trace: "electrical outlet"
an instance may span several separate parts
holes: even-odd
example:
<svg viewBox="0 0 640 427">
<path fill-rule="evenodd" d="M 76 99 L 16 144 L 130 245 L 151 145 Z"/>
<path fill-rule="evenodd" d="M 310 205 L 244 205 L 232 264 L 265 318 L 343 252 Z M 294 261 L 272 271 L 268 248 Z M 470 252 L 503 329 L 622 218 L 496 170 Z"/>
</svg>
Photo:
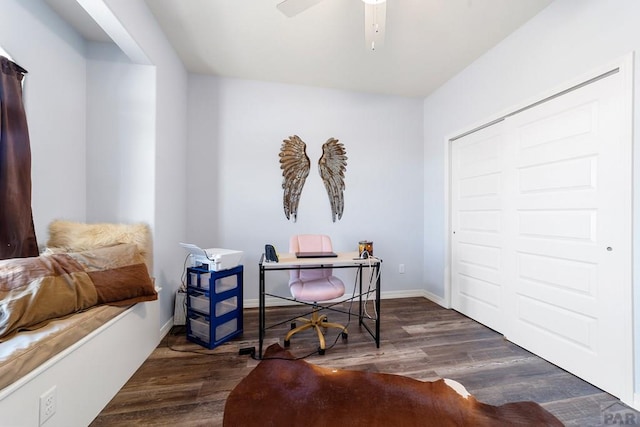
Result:
<svg viewBox="0 0 640 427">
<path fill-rule="evenodd" d="M 40 420 L 39 424 L 42 425 L 55 414 L 56 410 L 56 404 L 57 400 L 56 393 L 56 386 L 54 386 L 40 396 Z"/>
<path fill-rule="evenodd" d="M 405 265 L 403 264 L 399 264 L 399 272 L 400 274 L 404 274 L 405 272 Z"/>
</svg>

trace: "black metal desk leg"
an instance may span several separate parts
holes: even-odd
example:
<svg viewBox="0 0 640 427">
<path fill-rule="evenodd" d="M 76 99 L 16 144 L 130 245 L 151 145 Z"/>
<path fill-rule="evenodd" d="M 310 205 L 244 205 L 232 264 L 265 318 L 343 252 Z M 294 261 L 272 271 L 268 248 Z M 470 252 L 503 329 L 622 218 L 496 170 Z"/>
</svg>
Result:
<svg viewBox="0 0 640 427">
<path fill-rule="evenodd" d="M 261 360 L 263 352 L 263 342 L 265 331 L 265 273 L 264 268 L 262 264 L 260 264 L 259 279 L 259 347 L 258 356 Z"/>
<path fill-rule="evenodd" d="M 376 271 L 375 272 L 377 277 L 376 286 L 376 310 L 377 314 L 376 319 L 376 332 L 375 337 L 377 349 L 380 347 L 380 321 L 381 317 L 380 304 L 381 299 L 380 298 L 381 275 L 380 272 L 380 262 L 378 262 L 375 267 Z"/>
<path fill-rule="evenodd" d="M 358 270 L 359 280 L 359 325 L 363 325 L 364 308 L 363 310 L 362 297 L 363 292 L 362 289 L 362 277 L 363 269 L 362 264 L 359 264 Z"/>
</svg>

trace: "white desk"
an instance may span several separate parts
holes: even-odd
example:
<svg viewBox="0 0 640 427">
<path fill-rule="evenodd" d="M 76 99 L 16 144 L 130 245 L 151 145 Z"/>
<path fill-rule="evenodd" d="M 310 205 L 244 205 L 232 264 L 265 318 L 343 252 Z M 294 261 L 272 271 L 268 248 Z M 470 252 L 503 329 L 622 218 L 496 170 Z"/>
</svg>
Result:
<svg viewBox="0 0 640 427">
<path fill-rule="evenodd" d="M 265 295 L 296 302 L 301 302 L 292 298 L 266 293 L 265 273 L 269 271 L 316 269 L 329 267 L 334 269 L 353 268 L 358 269 L 359 283 L 359 294 L 344 300 L 348 301 L 357 297 L 359 301 L 359 324 L 365 328 L 375 340 L 376 347 L 380 347 L 380 288 L 381 284 L 380 271 L 382 262 L 379 258 L 363 259 L 358 258 L 358 252 L 345 252 L 337 253 L 338 257 L 318 258 L 298 258 L 292 253 L 279 254 L 279 262 L 266 262 L 263 255 L 259 263 L 259 346 L 258 357 L 262 358 L 264 336 L 267 328 L 266 318 Z M 363 292 L 362 285 L 362 269 L 371 265 L 374 270 L 376 280 L 375 289 L 369 289 Z M 363 296 L 375 291 L 375 308 L 377 314 L 373 320 L 365 316 L 363 302 Z M 372 320 L 376 323 L 374 332 L 366 322 L 368 320 Z"/>
</svg>

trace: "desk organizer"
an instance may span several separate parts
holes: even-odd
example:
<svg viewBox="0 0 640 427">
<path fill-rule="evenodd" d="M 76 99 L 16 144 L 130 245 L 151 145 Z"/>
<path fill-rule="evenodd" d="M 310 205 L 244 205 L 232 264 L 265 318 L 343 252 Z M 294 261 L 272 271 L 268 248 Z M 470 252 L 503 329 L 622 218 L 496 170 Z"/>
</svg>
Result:
<svg viewBox="0 0 640 427">
<path fill-rule="evenodd" d="M 216 271 L 195 267 L 188 268 L 187 275 L 187 339 L 210 349 L 214 348 L 243 333 L 243 265 L 231 269 L 220 271 Z"/>
</svg>

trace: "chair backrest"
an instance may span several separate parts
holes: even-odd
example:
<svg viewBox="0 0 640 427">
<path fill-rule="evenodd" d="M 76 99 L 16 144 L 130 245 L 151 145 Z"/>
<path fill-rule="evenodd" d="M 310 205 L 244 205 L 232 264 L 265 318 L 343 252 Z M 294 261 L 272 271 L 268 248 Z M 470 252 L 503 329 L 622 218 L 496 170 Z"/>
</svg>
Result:
<svg viewBox="0 0 640 427">
<path fill-rule="evenodd" d="M 332 252 L 332 243 L 330 238 L 328 235 L 316 234 L 300 234 L 291 236 L 290 241 L 290 252 L 316 252 L 320 251 L 325 252 Z"/>
<path fill-rule="evenodd" d="M 340 297 L 344 295 L 345 289 L 344 284 L 340 278 L 333 276 L 331 267 L 309 269 L 291 270 L 289 284 L 290 290 L 294 298 L 303 301 L 308 301 L 312 302 L 325 301 Z M 333 251 L 331 241 L 328 235 L 293 235 L 290 240 L 290 252 L 316 252 L 320 251 L 324 252 Z"/>
<path fill-rule="evenodd" d="M 328 235 L 314 234 L 301 234 L 291 236 L 289 250 L 290 253 L 301 252 L 329 252 L 333 251 L 331 239 Z M 332 276 L 332 268 L 326 268 L 324 269 L 298 270 L 292 270 L 290 273 L 291 280 L 295 280 L 299 279 L 306 280 L 310 280 Z"/>
</svg>

